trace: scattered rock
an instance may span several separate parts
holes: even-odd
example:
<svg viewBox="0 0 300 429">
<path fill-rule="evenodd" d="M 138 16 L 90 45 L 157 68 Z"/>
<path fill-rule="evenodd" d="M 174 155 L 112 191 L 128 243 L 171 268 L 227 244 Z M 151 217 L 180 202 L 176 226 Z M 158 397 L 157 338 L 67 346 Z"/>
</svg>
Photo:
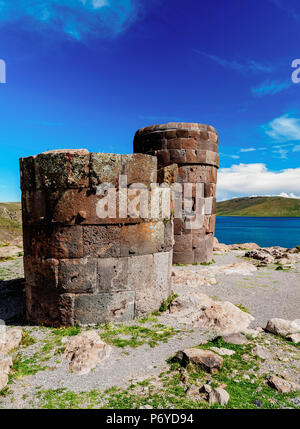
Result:
<svg viewBox="0 0 300 429">
<path fill-rule="evenodd" d="M 215 237 L 214 236 L 213 251 L 217 254 L 224 254 L 229 252 L 229 247 L 225 244 L 219 243 L 218 239 Z"/>
<path fill-rule="evenodd" d="M 200 393 L 204 393 L 209 394 L 212 392 L 212 386 L 211 388 L 210 384 L 204 384 L 200 389 Z"/>
<path fill-rule="evenodd" d="M 216 274 L 221 274 L 230 275 L 234 274 L 243 275 L 253 275 L 253 273 L 257 271 L 257 267 L 250 263 L 246 262 L 239 262 L 237 263 L 214 267 L 210 269 Z"/>
<path fill-rule="evenodd" d="M 212 405 L 216 403 L 217 403 L 223 406 L 227 404 L 230 398 L 230 397 L 227 391 L 221 388 L 216 388 L 218 389 L 214 389 L 209 395 L 209 404 Z"/>
<path fill-rule="evenodd" d="M 181 365 L 186 366 L 190 362 L 198 366 L 205 371 L 210 373 L 214 373 L 218 372 L 221 368 L 223 364 L 223 358 L 209 350 L 198 349 L 194 348 L 189 348 L 191 349 L 187 349 L 180 351 L 176 354 L 175 359 L 179 361 Z"/>
<path fill-rule="evenodd" d="M 248 344 L 248 340 L 247 340 L 246 336 L 241 333 L 235 333 L 233 334 L 224 336 L 223 338 L 226 343 L 237 345 L 241 345 Z"/>
<path fill-rule="evenodd" d="M 23 333 L 22 329 L 18 327 L 8 328 L 4 326 L 2 326 L 0 334 L 0 353 L 4 353 L 5 354 L 16 348 L 20 345 L 22 339 Z"/>
<path fill-rule="evenodd" d="M 291 259 L 287 258 L 279 258 L 281 259 L 277 259 L 276 262 L 279 265 L 284 267 L 288 267 L 290 268 L 294 266 L 293 261 Z"/>
<path fill-rule="evenodd" d="M 296 334 L 293 334 L 286 337 L 286 338 L 294 343 L 300 343 L 300 333 Z"/>
<path fill-rule="evenodd" d="M 256 356 L 257 356 L 262 359 L 267 359 L 272 358 L 272 353 L 266 348 L 260 345 L 258 345 L 253 348 L 252 353 Z"/>
<path fill-rule="evenodd" d="M 13 365 L 12 358 L 3 354 L 0 354 L 0 391 L 5 388 L 8 382 L 8 376 L 10 369 L 12 366 Z"/>
<path fill-rule="evenodd" d="M 213 274 L 208 272 L 208 270 L 198 271 L 193 271 L 181 269 L 177 269 L 172 272 L 172 280 L 173 284 L 179 284 L 192 287 L 196 287 L 200 285 L 213 285 L 217 284 L 217 281 Z"/>
<path fill-rule="evenodd" d="M 254 339 L 258 337 L 263 331 L 262 328 L 257 328 L 255 329 L 247 329 L 243 331 L 243 333 L 249 335 Z"/>
<path fill-rule="evenodd" d="M 260 249 L 260 246 L 258 244 L 254 243 L 242 243 L 240 244 L 233 244 L 228 246 L 230 250 L 256 250 Z"/>
<path fill-rule="evenodd" d="M 269 251 L 265 249 L 261 249 L 257 250 L 252 250 L 245 253 L 245 257 L 251 258 L 259 261 L 264 264 L 270 264 L 274 263 L 275 259 Z"/>
<path fill-rule="evenodd" d="M 64 356 L 69 362 L 69 369 L 74 372 L 80 375 L 89 373 L 91 369 L 95 368 L 99 362 L 103 361 L 109 357 L 111 351 L 111 347 L 109 346 L 100 339 L 98 334 L 94 331 L 86 331 L 72 338 L 67 344 L 65 350 Z"/>
<path fill-rule="evenodd" d="M 232 350 L 231 350 L 224 348 L 211 347 L 211 351 L 212 350 L 222 356 L 230 356 L 236 353 Z"/>
<path fill-rule="evenodd" d="M 291 384 L 287 381 L 281 378 L 274 375 L 272 375 L 267 377 L 267 379 L 269 386 L 275 389 L 280 393 L 289 393 L 291 390 Z"/>
<path fill-rule="evenodd" d="M 140 409 L 152 409 L 154 408 L 150 405 L 143 405 L 138 408 Z"/>
<path fill-rule="evenodd" d="M 266 331 L 284 337 L 286 337 L 292 334 L 296 334 L 298 333 L 300 329 L 300 324 L 299 326 L 298 320 L 292 321 L 285 320 L 283 319 L 276 318 L 269 320 L 265 329 Z"/>
<path fill-rule="evenodd" d="M 259 408 L 263 407 L 261 406 L 263 405 L 261 400 L 259 399 L 255 399 L 253 402 L 253 404 Z"/>
<path fill-rule="evenodd" d="M 191 325 L 194 327 L 199 327 L 206 330 L 216 332 L 221 335 L 227 335 L 243 331 L 247 329 L 249 325 L 254 319 L 250 314 L 242 311 L 232 303 L 228 302 L 215 301 L 206 295 L 196 292 L 187 292 L 182 294 L 171 303 L 170 310 L 171 316 L 176 318 L 179 323 Z"/>
<path fill-rule="evenodd" d="M 193 385 L 189 387 L 186 392 L 186 397 L 189 398 L 193 399 L 194 398 L 198 396 L 199 396 L 199 387 L 195 385 Z"/>
</svg>

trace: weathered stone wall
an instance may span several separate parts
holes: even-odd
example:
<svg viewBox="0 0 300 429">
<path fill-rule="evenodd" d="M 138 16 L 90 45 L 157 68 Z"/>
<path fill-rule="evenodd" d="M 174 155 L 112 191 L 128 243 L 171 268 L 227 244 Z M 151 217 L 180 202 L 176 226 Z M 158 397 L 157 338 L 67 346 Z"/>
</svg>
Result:
<svg viewBox="0 0 300 429">
<path fill-rule="evenodd" d="M 137 131 L 134 140 L 134 152 L 157 156 L 158 162 L 158 181 L 170 183 L 175 182 L 182 183 L 204 183 L 204 198 L 212 201 L 206 206 L 203 227 L 196 229 L 187 229 L 185 219 L 174 219 L 174 233 L 175 242 L 173 256 L 173 263 L 198 263 L 211 261 L 213 253 L 213 240 L 215 228 L 216 210 L 216 194 L 217 170 L 219 166 L 218 143 L 218 135 L 216 129 L 208 125 L 193 123 L 170 123 L 143 128 Z"/>
<path fill-rule="evenodd" d="M 96 186 L 107 181 L 117 187 L 120 174 L 127 174 L 128 186 L 134 183 L 143 183 L 150 189 L 150 183 L 157 183 L 157 159 L 152 156 L 139 154 L 131 155 L 122 155 L 90 153 L 86 150 L 63 150 L 47 152 L 20 160 L 22 197 L 24 249 L 24 264 L 26 283 L 27 316 L 32 323 L 56 326 L 80 324 L 80 325 L 129 320 L 151 312 L 159 308 L 161 302 L 169 296 L 170 290 L 173 238 L 173 222 L 157 219 L 123 218 L 101 219 L 97 216 L 96 207 L 100 197 L 96 193 Z"/>
</svg>

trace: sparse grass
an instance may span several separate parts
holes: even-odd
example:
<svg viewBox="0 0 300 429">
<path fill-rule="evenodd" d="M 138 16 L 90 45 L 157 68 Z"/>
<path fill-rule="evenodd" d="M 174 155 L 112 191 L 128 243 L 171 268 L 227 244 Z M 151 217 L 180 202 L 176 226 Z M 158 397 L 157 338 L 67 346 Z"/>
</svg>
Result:
<svg viewBox="0 0 300 429">
<path fill-rule="evenodd" d="M 103 392 L 99 390 L 76 393 L 66 389 L 42 390 L 38 392 L 39 403 L 40 408 L 55 408 L 59 409 L 72 408 L 138 409 L 143 405 L 150 405 L 155 409 L 190 409 L 223 408 L 220 404 L 210 406 L 204 394 L 193 397 L 187 397 L 186 392 L 191 385 L 200 386 L 207 381 L 208 375 L 197 366 L 189 364 L 184 374 L 185 380 L 183 384 L 182 374 L 179 370 L 180 364 L 169 359 L 170 369 L 162 372 L 159 376 L 144 380 L 135 384 L 131 384 L 128 388 L 124 389 L 113 387 Z M 243 345 L 233 345 L 227 343 L 220 337 L 218 340 L 198 347 L 208 349 L 212 347 L 225 347 L 234 351 L 235 355 L 223 357 L 224 361 L 223 367 L 218 373 L 213 375 L 211 384 L 212 388 L 223 386 L 229 393 L 230 399 L 225 408 L 242 409 L 252 409 L 256 408 L 254 401 L 260 399 L 263 408 L 275 409 L 280 408 L 297 408 L 290 400 L 297 397 L 298 393 L 281 394 L 267 385 L 264 375 L 257 375 L 257 371 L 261 361 L 258 357 L 251 355 L 253 344 Z M 245 374 L 249 375 L 248 379 L 242 378 Z M 249 357 L 246 361 L 244 357 L 246 353 Z"/>
<path fill-rule="evenodd" d="M 203 266 L 208 266 L 214 264 L 216 262 L 213 258 L 212 261 L 208 262 L 203 262 L 199 264 Z"/>
<path fill-rule="evenodd" d="M 40 355 L 37 351 L 32 357 L 23 356 L 20 352 L 14 357 L 13 362 L 13 366 L 12 371 L 9 376 L 9 380 L 22 378 L 22 377 L 35 374 L 40 371 L 48 369 L 48 367 L 41 365 L 40 359 Z"/>
<path fill-rule="evenodd" d="M 36 339 L 31 336 L 27 331 L 23 329 L 23 334 L 22 339 L 20 345 L 22 347 L 28 347 L 36 343 Z"/>
<path fill-rule="evenodd" d="M 172 290 L 171 293 L 169 297 L 164 301 L 162 303 L 159 309 L 159 312 L 164 312 L 168 310 L 171 304 L 178 296 L 178 294 L 175 294 Z"/>
<path fill-rule="evenodd" d="M 134 325 L 112 324 L 106 324 L 101 326 L 103 331 L 99 333 L 102 340 L 109 344 L 122 348 L 127 347 L 135 348 L 145 344 L 147 344 L 151 347 L 155 347 L 161 342 L 166 342 L 179 331 L 174 330 L 174 328 L 168 327 L 161 324 L 153 324 L 149 327 Z"/>
<path fill-rule="evenodd" d="M 250 314 L 249 310 L 241 304 L 233 304 L 242 311 Z"/>
</svg>

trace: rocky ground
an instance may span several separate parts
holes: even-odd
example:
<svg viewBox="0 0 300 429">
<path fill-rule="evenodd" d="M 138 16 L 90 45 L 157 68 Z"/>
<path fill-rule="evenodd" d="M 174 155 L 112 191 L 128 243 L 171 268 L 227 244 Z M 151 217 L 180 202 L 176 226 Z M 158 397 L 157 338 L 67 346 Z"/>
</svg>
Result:
<svg viewBox="0 0 300 429">
<path fill-rule="evenodd" d="M 9 383 L 0 391 L 0 408 L 220 408 L 300 408 L 300 352 L 299 348 L 300 260 L 298 252 L 284 249 L 269 249 L 264 251 L 249 243 L 250 255 L 243 246 L 229 247 L 216 243 L 213 263 L 209 265 L 173 266 L 173 294 L 158 312 L 143 319 L 121 324 L 110 324 L 89 328 L 76 327 L 60 329 L 31 326 L 21 323 L 24 307 L 22 257 L 16 254 L 0 264 L 0 317 L 7 322 L 6 337 L 6 343 L 0 342 L 0 382 L 4 386 L 6 377 Z M 262 330 L 270 319 L 277 319 L 268 324 L 268 331 Z"/>
</svg>

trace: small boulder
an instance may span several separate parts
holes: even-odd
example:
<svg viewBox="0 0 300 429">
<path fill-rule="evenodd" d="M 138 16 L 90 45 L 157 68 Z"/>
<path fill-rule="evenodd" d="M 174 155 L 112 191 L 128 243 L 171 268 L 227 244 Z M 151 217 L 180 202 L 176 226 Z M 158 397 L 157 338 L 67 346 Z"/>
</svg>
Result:
<svg viewBox="0 0 300 429">
<path fill-rule="evenodd" d="M 198 349 L 194 348 L 189 348 L 191 349 L 187 349 L 180 351 L 176 354 L 175 359 L 180 362 L 184 367 L 190 362 L 198 366 L 205 371 L 209 373 L 215 373 L 219 371 L 222 367 L 223 363 L 223 358 L 209 350 Z"/>
<path fill-rule="evenodd" d="M 286 338 L 294 343 L 300 343 L 300 333 L 296 334 L 293 334 L 286 337 Z"/>
<path fill-rule="evenodd" d="M 219 243 L 218 239 L 215 237 L 214 236 L 213 248 L 213 252 L 217 254 L 224 254 L 229 252 L 229 247 L 225 244 Z"/>
<path fill-rule="evenodd" d="M 265 329 L 266 331 L 284 337 L 288 336 L 290 334 L 296 334 L 298 333 L 300 329 L 299 324 L 295 321 L 290 321 L 278 318 L 274 318 L 274 319 L 269 320 Z"/>
<path fill-rule="evenodd" d="M 247 340 L 246 336 L 241 333 L 235 333 L 233 334 L 224 336 L 223 338 L 225 342 L 229 344 L 240 345 L 248 344 L 248 340 Z"/>
<path fill-rule="evenodd" d="M 236 353 L 232 350 L 227 349 L 225 348 L 211 347 L 211 351 L 212 350 L 222 356 L 230 356 Z"/>
<path fill-rule="evenodd" d="M 262 359 L 267 359 L 272 358 L 272 355 L 270 351 L 266 348 L 260 345 L 258 345 L 253 348 L 252 353 L 256 356 L 257 356 Z"/>
<path fill-rule="evenodd" d="M 267 381 L 270 387 L 274 388 L 275 389 L 280 393 L 289 393 L 291 390 L 291 384 L 287 381 L 277 376 L 273 375 L 269 376 L 268 375 Z"/>
<path fill-rule="evenodd" d="M 0 353 L 4 353 L 4 354 L 8 353 L 19 346 L 22 340 L 23 333 L 22 329 L 18 327 L 8 328 L 4 326 L 2 328 L 1 326 L 0 339 Z"/>
<path fill-rule="evenodd" d="M 229 245 L 230 250 L 256 250 L 260 249 L 260 246 L 258 244 L 254 243 L 242 243 L 240 244 L 235 244 Z"/>
<path fill-rule="evenodd" d="M 0 354 L 0 391 L 5 388 L 8 382 L 8 376 L 10 369 L 12 366 L 13 365 L 12 358 L 3 354 Z"/>
<path fill-rule="evenodd" d="M 97 364 L 109 357 L 112 348 L 102 341 L 99 336 L 95 331 L 86 331 L 72 338 L 67 344 L 65 349 L 64 356 L 69 362 L 69 369 L 73 372 L 80 375 L 89 373 L 91 369 L 95 368 Z"/>
<path fill-rule="evenodd" d="M 234 274 L 241 275 L 253 275 L 253 273 L 257 271 L 257 267 L 254 265 L 250 263 L 246 262 L 239 262 L 237 263 L 215 267 L 212 268 L 212 271 L 217 274 L 234 275 Z"/>
<path fill-rule="evenodd" d="M 193 399 L 198 396 L 199 396 L 199 387 L 195 385 L 193 385 L 189 387 L 186 391 L 186 397 L 189 398 Z"/>
<path fill-rule="evenodd" d="M 210 394 L 212 391 L 212 387 L 208 384 L 204 384 L 200 389 L 200 393 Z"/>
<path fill-rule="evenodd" d="M 230 397 L 227 391 L 221 388 L 215 388 L 209 395 L 209 404 L 212 405 L 216 403 L 221 404 L 219 405 L 225 406 L 228 402 L 230 398 Z"/>
</svg>

